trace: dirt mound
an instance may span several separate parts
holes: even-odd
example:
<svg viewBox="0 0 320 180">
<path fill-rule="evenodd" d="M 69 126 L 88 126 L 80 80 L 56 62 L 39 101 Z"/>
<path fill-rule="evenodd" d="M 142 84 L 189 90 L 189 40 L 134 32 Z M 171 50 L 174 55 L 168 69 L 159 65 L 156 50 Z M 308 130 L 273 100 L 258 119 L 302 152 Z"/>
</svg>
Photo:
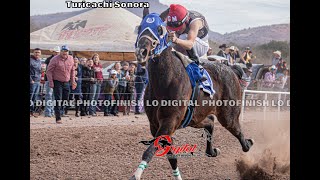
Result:
<svg viewBox="0 0 320 180">
<path fill-rule="evenodd" d="M 240 160 L 237 160 L 237 169 L 240 173 L 240 175 L 241 179 L 246 180 L 252 180 L 257 179 L 270 180 L 289 179 L 288 176 L 290 173 L 290 163 L 286 162 L 282 162 L 278 161 L 276 156 L 272 154 L 270 149 L 266 149 L 264 152 L 263 156 L 257 161 L 254 160 L 256 159 L 251 159 L 242 157 Z"/>
<path fill-rule="evenodd" d="M 237 170 L 240 174 L 241 179 L 246 180 L 260 179 L 267 180 L 273 180 L 290 179 L 290 142 L 289 121 L 283 121 L 271 121 L 259 122 L 264 126 L 258 126 L 263 128 L 260 134 L 263 139 L 262 141 L 258 141 L 250 153 L 243 155 L 240 159 L 236 161 Z"/>
</svg>

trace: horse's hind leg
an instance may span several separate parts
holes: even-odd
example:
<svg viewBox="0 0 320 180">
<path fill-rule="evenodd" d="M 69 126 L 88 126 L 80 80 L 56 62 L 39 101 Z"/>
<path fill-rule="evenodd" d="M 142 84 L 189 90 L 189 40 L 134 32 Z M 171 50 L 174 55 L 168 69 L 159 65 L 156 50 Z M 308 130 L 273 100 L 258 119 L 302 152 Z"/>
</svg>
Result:
<svg viewBox="0 0 320 180">
<path fill-rule="evenodd" d="M 254 142 L 253 139 L 245 139 L 244 135 L 243 135 L 239 121 L 239 116 L 234 117 L 234 118 L 227 115 L 222 115 L 221 113 L 218 117 L 218 120 L 222 126 L 223 126 L 236 137 L 239 141 L 242 147 L 242 149 L 244 152 L 248 152 Z"/>
<path fill-rule="evenodd" d="M 213 138 L 214 122 L 214 115 L 208 115 L 206 119 L 201 122 L 197 124 L 192 126 L 192 127 L 197 128 L 203 128 L 205 129 L 206 139 L 206 155 L 209 157 L 215 157 L 220 154 L 220 150 L 217 148 L 213 148 L 212 145 Z"/>
</svg>

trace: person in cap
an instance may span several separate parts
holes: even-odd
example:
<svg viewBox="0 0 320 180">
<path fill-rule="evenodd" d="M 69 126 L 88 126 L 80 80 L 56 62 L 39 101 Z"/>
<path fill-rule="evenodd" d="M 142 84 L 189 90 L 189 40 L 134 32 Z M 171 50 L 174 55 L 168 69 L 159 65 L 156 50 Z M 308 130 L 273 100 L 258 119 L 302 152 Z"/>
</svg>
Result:
<svg viewBox="0 0 320 180">
<path fill-rule="evenodd" d="M 287 64 L 285 60 L 281 58 L 278 62 L 276 66 L 277 70 L 276 75 L 277 73 L 276 77 L 277 76 L 279 75 L 277 74 L 282 74 L 284 69 L 288 68 L 287 67 Z"/>
<path fill-rule="evenodd" d="M 49 85 L 49 82 L 47 78 L 47 72 L 46 72 L 44 77 L 45 83 L 45 91 L 46 89 L 45 100 L 45 117 L 53 117 L 54 115 L 54 111 L 52 103 L 53 101 L 53 87 L 52 89 Z M 60 47 L 58 46 L 56 46 L 50 50 L 52 53 L 52 55 L 45 60 L 46 67 L 48 67 L 49 64 L 51 60 L 54 56 L 59 55 L 60 51 Z M 46 69 L 47 71 L 47 68 Z"/>
<path fill-rule="evenodd" d="M 120 100 L 125 98 L 126 91 L 127 85 L 128 80 L 130 80 L 129 72 L 128 71 L 129 67 L 129 63 L 128 62 L 124 62 L 122 63 L 121 64 L 121 68 L 120 73 L 118 77 L 119 77 L 119 84 L 117 88 L 118 89 L 119 97 Z"/>
<path fill-rule="evenodd" d="M 229 59 L 229 64 L 232 65 L 236 62 L 236 59 L 240 57 L 239 53 L 239 49 L 238 48 L 234 46 L 230 46 L 229 49 L 229 57 L 227 54 L 227 59 Z"/>
<path fill-rule="evenodd" d="M 246 47 L 244 52 L 243 52 L 239 61 L 239 63 L 241 63 L 245 64 L 249 63 L 251 59 L 252 51 L 251 52 L 250 47 Z"/>
<path fill-rule="evenodd" d="M 55 100 L 60 100 L 64 101 L 69 99 L 70 87 L 70 82 L 72 85 L 72 89 L 76 89 L 75 74 L 75 70 L 74 61 L 73 57 L 68 54 L 69 50 L 69 48 L 65 45 L 61 47 L 61 51 L 60 54 L 53 57 L 50 62 L 47 69 L 47 79 L 49 82 L 49 87 L 53 88 L 53 92 Z M 61 112 L 64 107 L 62 102 L 62 104 L 56 103 L 54 109 L 56 121 L 56 123 L 60 124 L 62 123 L 61 118 Z"/>
<path fill-rule="evenodd" d="M 117 73 L 116 75 L 118 80 L 119 80 L 124 77 L 121 76 L 122 73 L 121 68 L 121 64 L 120 62 L 116 62 L 113 67 L 113 68 Z M 118 103 L 114 103 L 113 105 L 112 103 L 111 111 L 110 113 L 115 116 L 118 116 L 119 108 Z M 117 86 L 114 91 L 113 94 L 114 100 L 119 101 L 120 99 L 120 94 L 118 86 Z"/>
<path fill-rule="evenodd" d="M 243 68 L 243 69 L 245 73 L 242 77 L 240 81 L 240 84 L 243 90 L 244 90 L 245 88 L 246 90 L 249 85 L 251 81 L 251 78 L 252 70 L 248 68 Z"/>
<path fill-rule="evenodd" d="M 116 70 L 112 69 L 110 73 L 110 77 L 107 80 L 107 82 L 104 91 L 105 102 L 104 105 L 104 116 L 111 116 L 111 112 L 112 102 L 111 104 L 112 96 L 113 94 L 118 85 L 119 81 L 117 77 L 117 73 L 118 74 Z"/>
<path fill-rule="evenodd" d="M 273 65 L 269 67 L 269 72 L 266 73 L 264 77 L 264 85 L 262 85 L 266 88 L 272 88 L 274 85 L 275 81 L 276 77 L 275 79 L 275 74 L 277 69 L 275 65 Z"/>
<path fill-rule="evenodd" d="M 204 16 L 200 13 L 195 11 L 187 10 L 184 6 L 177 4 L 171 4 L 169 8 L 160 15 L 161 19 L 166 20 L 167 26 L 168 31 L 169 29 L 169 38 L 176 46 L 174 47 L 176 50 L 188 55 L 189 57 L 199 65 L 200 61 L 199 62 L 199 57 L 205 56 L 208 51 L 209 47 L 208 38 L 209 27 L 207 22 Z"/>
<path fill-rule="evenodd" d="M 217 54 L 217 55 L 222 57 L 227 58 L 227 55 L 225 51 L 227 47 L 227 45 L 225 44 L 223 44 L 219 46 L 220 49 L 218 53 Z"/>
<path fill-rule="evenodd" d="M 278 51 L 275 51 L 273 52 L 272 65 L 277 65 L 278 63 L 281 59 L 281 52 L 277 50 Z"/>
</svg>

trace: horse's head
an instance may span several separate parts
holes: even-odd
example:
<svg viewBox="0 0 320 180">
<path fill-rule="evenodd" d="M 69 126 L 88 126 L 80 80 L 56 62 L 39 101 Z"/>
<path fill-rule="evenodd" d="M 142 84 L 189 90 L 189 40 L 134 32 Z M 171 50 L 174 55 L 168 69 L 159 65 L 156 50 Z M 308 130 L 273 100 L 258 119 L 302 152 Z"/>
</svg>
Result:
<svg viewBox="0 0 320 180">
<path fill-rule="evenodd" d="M 143 12 L 143 19 L 139 26 L 138 27 L 138 34 L 135 46 L 136 48 L 135 54 L 137 58 L 138 63 L 144 63 L 149 59 L 160 54 L 164 49 L 168 47 L 166 42 L 167 36 L 167 31 L 164 23 L 158 14 L 154 13 L 149 14 L 149 12 L 148 8 L 145 8 Z"/>
</svg>

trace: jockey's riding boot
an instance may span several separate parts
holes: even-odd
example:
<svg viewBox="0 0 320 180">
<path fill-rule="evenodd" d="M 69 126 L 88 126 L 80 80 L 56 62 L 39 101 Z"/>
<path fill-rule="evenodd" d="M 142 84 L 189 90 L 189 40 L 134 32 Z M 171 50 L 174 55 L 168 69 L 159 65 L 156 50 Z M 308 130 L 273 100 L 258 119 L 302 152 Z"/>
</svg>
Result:
<svg viewBox="0 0 320 180">
<path fill-rule="evenodd" d="M 199 56 L 198 56 L 197 52 L 196 52 L 194 47 L 193 46 L 190 50 L 186 50 L 187 53 L 190 59 L 195 62 L 198 66 L 201 72 L 203 69 L 203 68 L 201 64 L 203 64 L 200 60 Z M 201 81 L 205 81 L 208 79 L 203 75 L 200 80 Z"/>
<path fill-rule="evenodd" d="M 194 47 L 193 46 L 190 50 L 186 50 L 187 53 L 190 59 L 196 63 L 198 65 L 200 65 L 200 59 L 197 53 L 198 52 L 196 52 Z"/>
</svg>

